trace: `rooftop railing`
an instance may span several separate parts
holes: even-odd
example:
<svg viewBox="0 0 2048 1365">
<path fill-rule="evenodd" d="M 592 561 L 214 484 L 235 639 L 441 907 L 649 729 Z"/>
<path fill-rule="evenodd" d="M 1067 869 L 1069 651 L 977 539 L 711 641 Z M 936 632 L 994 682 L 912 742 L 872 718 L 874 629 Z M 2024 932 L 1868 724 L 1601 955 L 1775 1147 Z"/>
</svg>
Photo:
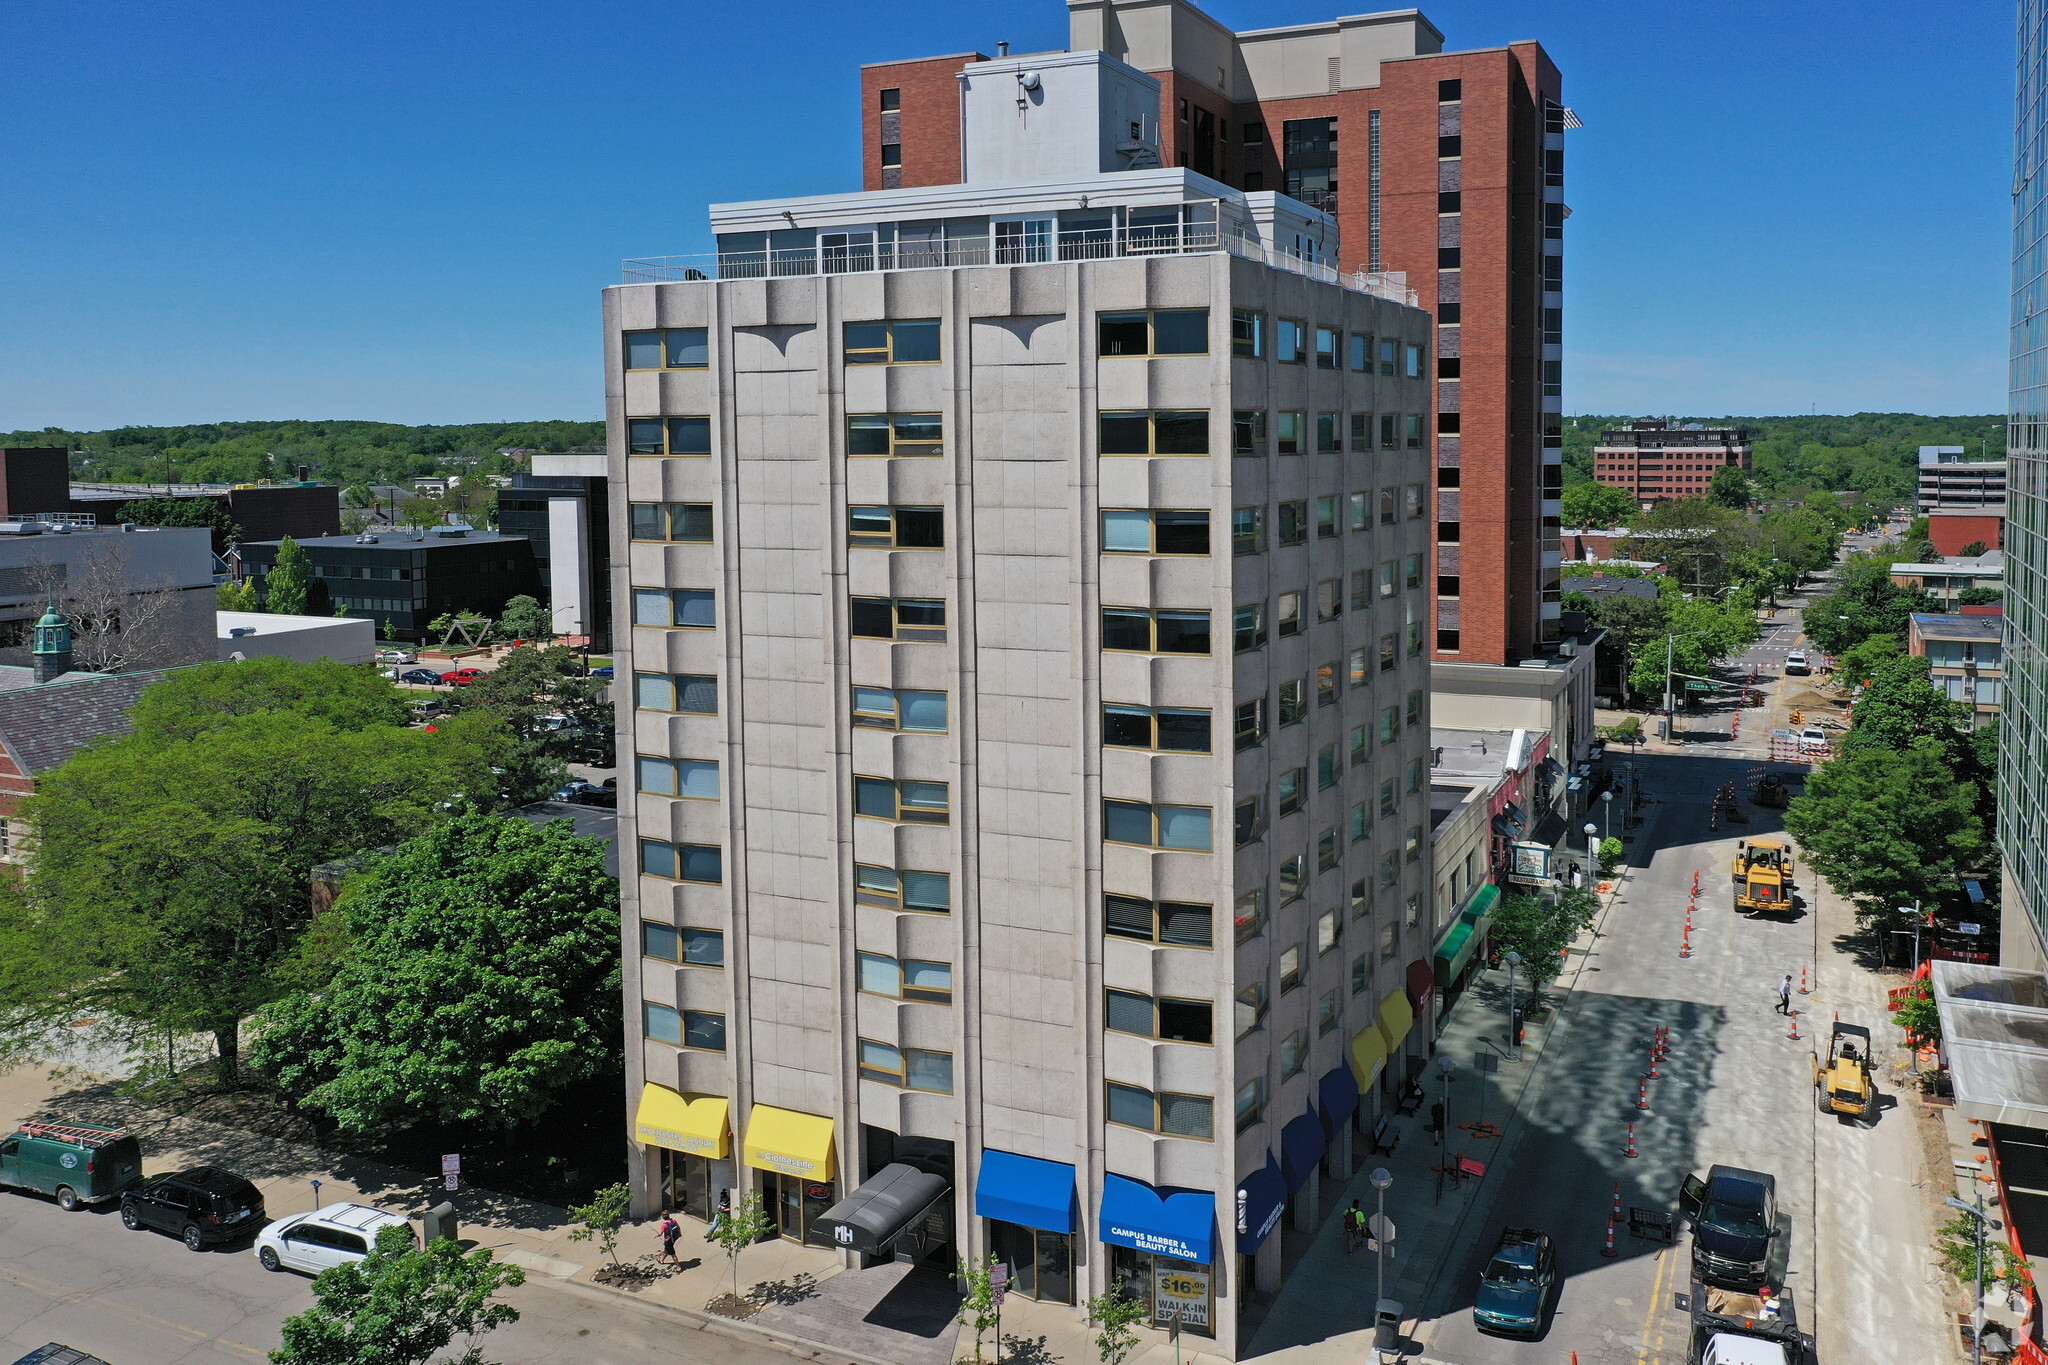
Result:
<svg viewBox="0 0 2048 1365">
<path fill-rule="evenodd" d="M 1010 265 L 1222 252 L 1412 307 L 1418 299 L 1400 272 L 1341 272 L 1329 263 L 1270 247 L 1244 234 L 1206 224 L 1043 230 L 1012 236 L 877 241 L 823 242 L 815 247 L 626 259 L 623 263 L 623 284 L 795 277 L 974 266 Z"/>
</svg>

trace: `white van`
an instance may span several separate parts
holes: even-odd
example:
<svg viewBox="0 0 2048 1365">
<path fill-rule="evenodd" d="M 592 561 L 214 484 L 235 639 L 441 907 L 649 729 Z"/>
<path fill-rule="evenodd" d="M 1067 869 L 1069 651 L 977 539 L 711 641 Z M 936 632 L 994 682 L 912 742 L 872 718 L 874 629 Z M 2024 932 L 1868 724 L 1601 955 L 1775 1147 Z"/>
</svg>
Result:
<svg viewBox="0 0 2048 1365">
<path fill-rule="evenodd" d="M 263 1228 L 255 1240 L 255 1254 L 265 1270 L 278 1271 L 287 1268 L 315 1274 L 345 1262 L 365 1259 L 380 1230 L 388 1225 L 411 1229 L 411 1222 L 400 1214 L 354 1203 L 340 1203 L 279 1219 Z"/>
</svg>

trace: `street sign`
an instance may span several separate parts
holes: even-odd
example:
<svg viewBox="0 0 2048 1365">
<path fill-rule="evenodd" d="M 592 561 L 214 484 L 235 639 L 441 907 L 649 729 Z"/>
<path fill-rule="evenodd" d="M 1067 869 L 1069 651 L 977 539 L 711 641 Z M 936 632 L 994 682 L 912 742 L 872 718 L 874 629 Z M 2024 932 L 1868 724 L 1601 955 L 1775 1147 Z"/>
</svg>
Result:
<svg viewBox="0 0 2048 1365">
<path fill-rule="evenodd" d="M 1977 923 L 1965 922 L 1957 924 L 1957 929 L 1960 934 L 1971 936 L 1977 936 L 1981 931 L 1981 925 Z"/>
<path fill-rule="evenodd" d="M 998 1262 L 991 1267 L 990 1276 L 993 1304 L 997 1309 L 1002 1305 L 1010 1279 L 1010 1265 L 1006 1262 Z"/>
<path fill-rule="evenodd" d="M 442 1158 L 442 1171 L 445 1189 L 449 1191 L 457 1191 L 459 1184 L 461 1159 L 459 1154 L 445 1154 Z"/>
<path fill-rule="evenodd" d="M 1391 1245 L 1396 1239 L 1396 1227 L 1392 1219 L 1381 1213 L 1376 1212 L 1368 1217 L 1368 1228 L 1377 1240 Z"/>
<path fill-rule="evenodd" d="M 1719 684 L 1697 681 L 1686 681 L 1685 690 L 1691 692 L 1701 692 L 1719 690 Z"/>
</svg>

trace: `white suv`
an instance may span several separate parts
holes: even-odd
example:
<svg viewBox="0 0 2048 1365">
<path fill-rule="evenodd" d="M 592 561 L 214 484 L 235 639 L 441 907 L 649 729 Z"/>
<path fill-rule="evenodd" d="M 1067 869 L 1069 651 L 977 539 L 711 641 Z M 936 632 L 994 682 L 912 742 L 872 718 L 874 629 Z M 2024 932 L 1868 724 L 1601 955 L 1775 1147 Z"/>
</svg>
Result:
<svg viewBox="0 0 2048 1365">
<path fill-rule="evenodd" d="M 256 1236 L 255 1253 L 265 1269 L 273 1271 L 289 1268 L 315 1275 L 333 1266 L 366 1257 L 380 1230 L 388 1225 L 411 1229 L 411 1222 L 402 1215 L 360 1204 L 342 1203 L 272 1221 Z"/>
<path fill-rule="evenodd" d="M 1784 674 L 1790 676 L 1802 676 L 1809 675 L 1811 671 L 1808 655 L 1804 651 L 1794 650 L 1786 655 L 1783 668 Z"/>
</svg>

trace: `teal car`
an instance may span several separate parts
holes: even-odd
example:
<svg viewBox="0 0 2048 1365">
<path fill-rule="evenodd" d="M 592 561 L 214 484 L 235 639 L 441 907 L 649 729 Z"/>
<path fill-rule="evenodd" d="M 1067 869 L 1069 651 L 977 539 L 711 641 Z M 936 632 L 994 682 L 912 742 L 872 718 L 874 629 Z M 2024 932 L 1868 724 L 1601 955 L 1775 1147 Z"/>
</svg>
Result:
<svg viewBox="0 0 2048 1365">
<path fill-rule="evenodd" d="M 1542 1336 L 1545 1312 L 1556 1278 L 1554 1243 L 1548 1235 L 1532 1229 L 1510 1227 L 1503 1232 L 1499 1246 L 1484 1268 L 1473 1312 L 1475 1327 L 1484 1332 L 1534 1338 Z"/>
</svg>

